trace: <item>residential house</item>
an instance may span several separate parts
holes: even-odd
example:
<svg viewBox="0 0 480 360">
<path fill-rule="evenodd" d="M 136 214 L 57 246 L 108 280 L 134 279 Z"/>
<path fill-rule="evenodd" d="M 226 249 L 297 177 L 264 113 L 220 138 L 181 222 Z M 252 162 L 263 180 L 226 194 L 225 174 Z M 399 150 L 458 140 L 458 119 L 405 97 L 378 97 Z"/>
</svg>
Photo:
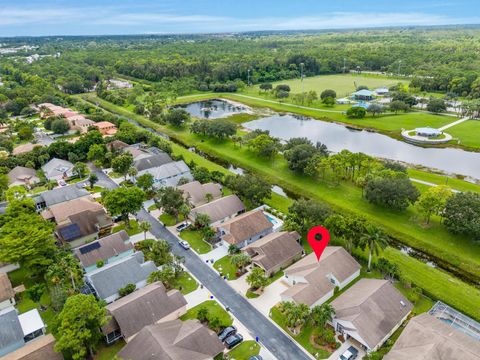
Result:
<svg viewBox="0 0 480 360">
<path fill-rule="evenodd" d="M 33 197 L 37 210 L 41 210 L 54 205 L 64 202 L 84 197 L 89 197 L 90 193 L 85 189 L 78 186 L 78 184 L 73 184 L 67 186 L 55 188 L 55 189 L 43 192 Z"/>
<path fill-rule="evenodd" d="M 138 172 L 153 168 L 159 167 L 166 164 L 173 162 L 173 161 L 170 156 L 166 153 L 162 153 L 160 154 L 154 155 L 150 155 L 146 157 L 137 157 L 136 161 L 135 159 L 133 165 L 136 169 Z"/>
<path fill-rule="evenodd" d="M 210 225 L 215 226 L 220 224 L 244 212 L 245 212 L 245 207 L 241 200 L 235 195 L 229 195 L 206 204 L 202 205 L 191 210 L 189 217 L 193 222 L 198 214 L 206 214 L 210 219 Z"/>
<path fill-rule="evenodd" d="M 97 265 L 100 261 L 103 265 L 111 263 L 130 255 L 134 252 L 134 247 L 130 240 L 129 235 L 123 230 L 107 236 L 74 249 L 74 255 L 78 258 L 84 269 L 87 273 L 97 268 Z"/>
<path fill-rule="evenodd" d="M 285 270 L 284 280 L 290 287 L 281 294 L 282 301 L 293 301 L 297 303 L 304 303 L 311 307 L 322 304 L 332 297 L 336 287 L 342 289 L 360 275 L 361 266 L 343 247 L 335 246 L 327 246 L 318 262 L 314 252 L 308 255 Z"/>
<path fill-rule="evenodd" d="M 57 237 L 63 244 L 68 244 L 72 247 L 76 247 L 84 244 L 103 235 L 110 233 L 113 222 L 102 205 L 89 196 L 53 205 L 44 210 L 41 214 L 44 219 L 52 221 L 57 224 L 55 231 Z"/>
<path fill-rule="evenodd" d="M 272 232 L 273 226 L 272 222 L 265 215 L 262 210 L 253 210 L 237 216 L 216 226 L 216 232 L 222 240 L 225 246 L 235 245 L 238 248 L 242 248 L 258 240 Z"/>
<path fill-rule="evenodd" d="M 96 126 L 98 130 L 102 135 L 107 136 L 111 136 L 116 134 L 117 130 L 116 126 L 112 123 L 107 121 L 102 121 L 92 124 L 95 128 Z"/>
<path fill-rule="evenodd" d="M 67 179 L 73 177 L 73 170 L 74 166 L 71 162 L 56 158 L 54 158 L 41 167 L 47 179 L 50 180 L 58 181 L 63 179 Z"/>
<path fill-rule="evenodd" d="M 27 344 L 2 358 L 2 360 L 62 360 L 63 358 L 62 353 L 55 352 L 54 347 L 55 343 L 55 339 L 52 334 L 47 334 L 49 335 L 42 336 L 38 338 L 33 341 L 28 342 Z"/>
<path fill-rule="evenodd" d="M 111 320 L 102 327 L 102 332 L 105 334 L 107 343 L 111 343 L 122 337 L 128 342 L 132 340 L 136 334 L 146 326 L 158 323 L 177 319 L 186 312 L 186 307 L 187 303 L 181 292 L 175 289 L 167 291 L 161 282 L 155 282 L 144 287 L 110 304 L 106 307 L 109 316 L 111 316 Z"/>
<path fill-rule="evenodd" d="M 223 352 L 224 346 L 215 333 L 202 324 L 197 320 L 188 320 L 183 322 L 180 320 L 174 320 L 144 327 L 133 340 L 128 343 L 118 354 L 119 358 L 133 360 L 149 360 L 153 359 L 158 360 L 211 360 L 219 354 Z"/>
<path fill-rule="evenodd" d="M 0 273 L 0 310 L 2 310 L 10 307 L 14 305 L 15 305 L 15 293 L 13 289 L 10 281 L 7 274 L 5 273 Z"/>
<path fill-rule="evenodd" d="M 211 195 L 211 200 L 215 200 L 222 197 L 222 187 L 220 184 L 212 183 L 201 184 L 199 181 L 193 181 L 186 184 L 180 186 L 176 189 L 183 191 L 185 197 L 192 207 L 196 207 L 208 203 L 207 194 Z"/>
<path fill-rule="evenodd" d="M 30 152 L 36 147 L 42 147 L 45 145 L 39 144 L 28 143 L 17 146 L 13 149 L 12 154 L 14 155 L 18 155 Z"/>
<path fill-rule="evenodd" d="M 180 179 L 184 178 L 190 181 L 194 180 L 192 174 L 191 176 L 190 170 L 183 160 L 181 161 L 170 162 L 160 166 L 151 168 L 144 170 L 138 172 L 137 177 L 142 175 L 148 173 L 152 175 L 154 179 L 154 187 L 158 188 L 165 187 L 173 187 L 177 186 Z"/>
<path fill-rule="evenodd" d="M 45 334 L 45 326 L 39 314 L 38 310 L 34 309 L 19 315 L 14 307 L 12 306 L 0 311 L 0 356 L 3 356 L 12 352 L 20 348 L 29 342 Z"/>
<path fill-rule="evenodd" d="M 107 264 L 90 272 L 85 275 L 85 279 L 98 298 L 110 303 L 116 300 L 120 297 L 118 293 L 119 290 L 129 284 L 135 284 L 138 290 L 146 286 L 148 276 L 157 269 L 154 263 L 151 261 L 144 262 L 144 252 L 138 251 L 113 263 Z"/>
<path fill-rule="evenodd" d="M 458 359 L 467 360 L 480 360 L 480 342 L 469 336 L 451 324 L 446 323 L 434 316 L 424 313 L 409 320 L 406 326 L 388 354 L 384 356 L 384 360 L 454 360 Z"/>
<path fill-rule="evenodd" d="M 110 79 L 109 78 L 107 87 L 110 91 L 110 89 L 128 89 L 133 87 L 133 86 L 130 82 L 122 80 L 114 79 Z"/>
<path fill-rule="evenodd" d="M 122 151 L 124 149 L 129 147 L 130 146 L 126 143 L 122 141 L 118 140 L 114 140 L 106 144 L 107 149 L 112 152 L 118 151 Z"/>
<path fill-rule="evenodd" d="M 91 120 L 86 118 L 82 115 L 75 115 L 68 118 L 67 119 L 67 123 L 68 121 L 71 130 L 78 131 L 82 134 L 87 133 L 90 127 L 94 126 L 95 122 Z"/>
<path fill-rule="evenodd" d="M 362 89 L 362 90 L 357 91 L 352 94 L 352 98 L 355 100 L 360 101 L 370 101 L 374 99 L 375 95 L 376 94 L 372 91 L 366 89 Z"/>
<path fill-rule="evenodd" d="M 252 264 L 261 268 L 265 271 L 265 275 L 268 277 L 277 272 L 285 268 L 299 259 L 300 259 L 303 253 L 303 248 L 299 243 L 301 236 L 295 231 L 291 232 L 273 232 L 247 246 L 242 250 L 250 256 L 252 260 Z"/>
<path fill-rule="evenodd" d="M 36 170 L 30 168 L 19 166 L 14 167 L 8 174 L 9 182 L 9 186 L 15 186 L 22 185 L 28 187 L 37 183 L 40 182 L 40 178 L 37 175 Z"/>
<path fill-rule="evenodd" d="M 377 96 L 385 96 L 389 94 L 389 89 L 384 87 L 379 88 L 375 89 L 375 91 L 374 91 Z"/>
<path fill-rule="evenodd" d="M 414 306 L 388 281 L 379 279 L 369 279 L 363 278 L 348 289 L 337 298 L 330 303 L 336 312 L 333 321 L 333 326 L 335 330 L 346 338 L 353 338 L 364 349 L 368 352 L 375 351 L 391 336 L 406 319 Z"/>
</svg>

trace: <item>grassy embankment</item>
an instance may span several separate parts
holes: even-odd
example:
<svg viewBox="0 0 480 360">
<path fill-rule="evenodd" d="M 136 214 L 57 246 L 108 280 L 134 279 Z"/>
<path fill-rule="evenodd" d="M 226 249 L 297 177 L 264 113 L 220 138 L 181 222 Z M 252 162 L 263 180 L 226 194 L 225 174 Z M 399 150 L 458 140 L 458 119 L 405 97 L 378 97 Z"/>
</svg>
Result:
<svg viewBox="0 0 480 360">
<path fill-rule="evenodd" d="M 296 175 L 289 171 L 283 159 L 277 157 L 274 161 L 261 160 L 246 149 L 235 148 L 230 142 L 217 142 L 192 135 L 185 130 L 177 130 L 155 124 L 144 118 L 95 97 L 95 102 L 99 102 L 106 109 L 124 116 L 128 116 L 148 126 L 169 134 L 187 144 L 197 146 L 200 150 L 231 162 L 244 168 L 249 169 L 271 181 L 295 193 L 312 198 L 325 201 L 332 205 L 335 209 L 362 214 L 374 222 L 382 226 L 392 235 L 408 245 L 431 254 L 467 272 L 479 273 L 478 246 L 468 240 L 451 236 L 436 218 L 430 228 L 424 228 L 414 208 L 402 213 L 385 210 L 372 205 L 362 199 L 360 189 L 348 183 L 334 186 Z M 438 269 L 434 269 L 415 259 L 404 255 L 396 249 L 390 248 L 383 255 L 389 259 L 399 264 L 402 274 L 435 298 L 444 301 L 480 320 L 480 310 L 478 306 L 480 299 L 480 291 L 474 287 L 462 282 L 449 274 Z M 173 144 L 174 153 L 184 156 L 187 162 L 193 159 L 198 165 L 227 173 L 226 169 L 178 145 Z M 274 194 L 270 205 L 282 211 L 288 209 L 290 200 Z"/>
</svg>

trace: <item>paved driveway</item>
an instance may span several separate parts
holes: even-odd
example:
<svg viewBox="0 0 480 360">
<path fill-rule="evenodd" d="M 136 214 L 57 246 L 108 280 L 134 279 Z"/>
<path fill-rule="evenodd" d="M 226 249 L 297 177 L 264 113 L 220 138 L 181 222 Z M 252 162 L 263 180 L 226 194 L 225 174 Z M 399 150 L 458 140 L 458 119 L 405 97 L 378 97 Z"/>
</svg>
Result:
<svg viewBox="0 0 480 360">
<path fill-rule="evenodd" d="M 350 346 L 354 346 L 359 352 L 358 356 L 357 356 L 356 360 L 361 360 L 366 355 L 365 351 L 361 348 L 358 342 L 354 339 L 350 338 L 345 341 L 340 348 L 339 348 L 327 359 L 330 360 L 337 360 L 339 359 L 341 354 L 347 350 Z"/>
</svg>

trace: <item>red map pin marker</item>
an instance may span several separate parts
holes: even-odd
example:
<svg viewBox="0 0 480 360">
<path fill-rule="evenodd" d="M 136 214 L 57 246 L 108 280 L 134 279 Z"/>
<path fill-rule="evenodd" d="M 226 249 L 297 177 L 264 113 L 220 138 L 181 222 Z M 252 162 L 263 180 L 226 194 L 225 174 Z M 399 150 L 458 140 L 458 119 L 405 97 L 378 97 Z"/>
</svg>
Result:
<svg viewBox="0 0 480 360">
<path fill-rule="evenodd" d="M 314 252 L 319 262 L 319 260 L 324 250 L 328 244 L 330 240 L 330 235 L 327 229 L 321 226 L 315 226 L 308 232 L 307 239 Z M 317 238 L 321 238 L 318 241 Z"/>
</svg>

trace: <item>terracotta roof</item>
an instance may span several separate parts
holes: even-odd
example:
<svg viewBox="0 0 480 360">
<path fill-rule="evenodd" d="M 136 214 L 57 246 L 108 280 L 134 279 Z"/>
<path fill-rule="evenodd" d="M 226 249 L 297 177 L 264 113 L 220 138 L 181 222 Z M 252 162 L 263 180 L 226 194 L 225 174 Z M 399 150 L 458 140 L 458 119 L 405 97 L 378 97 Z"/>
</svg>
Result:
<svg viewBox="0 0 480 360">
<path fill-rule="evenodd" d="M 197 181 L 192 181 L 192 182 L 179 186 L 178 185 L 178 189 L 184 192 L 184 195 L 193 206 L 199 206 L 207 203 L 206 194 L 210 193 L 213 197 L 213 200 L 220 198 L 222 195 L 222 189 L 221 185 L 214 183 L 210 183 L 202 184 Z"/>
<path fill-rule="evenodd" d="M 62 360 L 63 358 L 62 354 L 54 351 L 55 338 L 50 334 L 35 339 L 29 342 L 25 345 L 17 350 L 3 357 L 2 356 L 2 360 Z"/>
<path fill-rule="evenodd" d="M 313 252 L 285 270 L 286 276 L 292 276 L 303 277 L 307 283 L 297 283 L 281 294 L 290 297 L 298 303 L 304 303 L 310 306 L 326 295 L 329 291 L 333 290 L 335 285 L 331 282 L 328 276 L 332 275 L 341 283 L 347 279 L 360 269 L 360 265 L 343 247 L 335 246 L 328 246 L 324 251 L 319 262 Z"/>
<path fill-rule="evenodd" d="M 5 273 L 0 273 L 0 302 L 2 302 L 9 299 L 14 298 L 15 294 L 10 281 L 7 274 Z"/>
<path fill-rule="evenodd" d="M 255 210 L 240 215 L 217 226 L 217 229 L 222 229 L 227 231 L 227 234 L 221 238 L 231 244 L 236 244 L 241 243 L 257 234 L 267 230 L 273 228 L 273 225 L 261 210 Z"/>
<path fill-rule="evenodd" d="M 335 319 L 342 320 L 352 323 L 358 334 L 365 342 L 372 349 L 379 345 L 382 341 L 412 310 L 413 306 L 388 280 L 368 279 L 365 278 L 360 280 L 338 297 L 330 303 L 335 310 Z"/>
<path fill-rule="evenodd" d="M 275 232 L 269 234 L 244 248 L 243 251 L 250 255 L 252 257 L 252 261 L 267 271 L 292 259 L 302 254 L 303 248 L 298 242 L 300 235 L 296 232 Z"/>
<path fill-rule="evenodd" d="M 102 330 L 107 335 L 117 324 L 123 336 L 127 339 L 139 332 L 144 327 L 155 323 L 186 306 L 187 303 L 183 295 L 177 290 L 166 291 L 165 286 L 160 282 L 155 282 L 124 297 L 106 306 L 108 312 L 112 317 L 112 321 L 105 326 Z"/>
<path fill-rule="evenodd" d="M 210 217 L 211 223 L 219 221 L 227 217 L 235 215 L 240 212 L 244 211 L 245 207 L 241 200 L 235 195 L 230 195 L 195 208 L 190 212 L 194 218 L 197 214 L 202 213 L 206 214 Z"/>
<path fill-rule="evenodd" d="M 114 127 L 116 126 L 112 123 L 107 121 L 101 121 L 96 123 L 95 122 L 95 126 L 99 128 L 100 129 L 104 129 Z"/>
<path fill-rule="evenodd" d="M 115 233 L 75 249 L 74 250 L 75 254 L 85 268 L 96 264 L 100 260 L 106 260 L 130 250 L 134 249 L 132 243 L 128 242 L 129 236 L 125 230 Z"/>
<path fill-rule="evenodd" d="M 442 321 L 431 315 L 425 313 L 411 319 L 390 351 L 384 358 L 386 360 L 453 360 L 459 359 L 466 360 L 480 360 L 480 343 L 453 326 Z"/>
<path fill-rule="evenodd" d="M 197 320 L 188 320 L 183 322 L 179 319 L 154 325 L 148 326 L 142 329 L 135 338 L 126 345 L 118 354 L 122 359 L 137 360 L 209 360 L 223 351 L 224 347 L 215 333 L 204 326 Z"/>
</svg>

